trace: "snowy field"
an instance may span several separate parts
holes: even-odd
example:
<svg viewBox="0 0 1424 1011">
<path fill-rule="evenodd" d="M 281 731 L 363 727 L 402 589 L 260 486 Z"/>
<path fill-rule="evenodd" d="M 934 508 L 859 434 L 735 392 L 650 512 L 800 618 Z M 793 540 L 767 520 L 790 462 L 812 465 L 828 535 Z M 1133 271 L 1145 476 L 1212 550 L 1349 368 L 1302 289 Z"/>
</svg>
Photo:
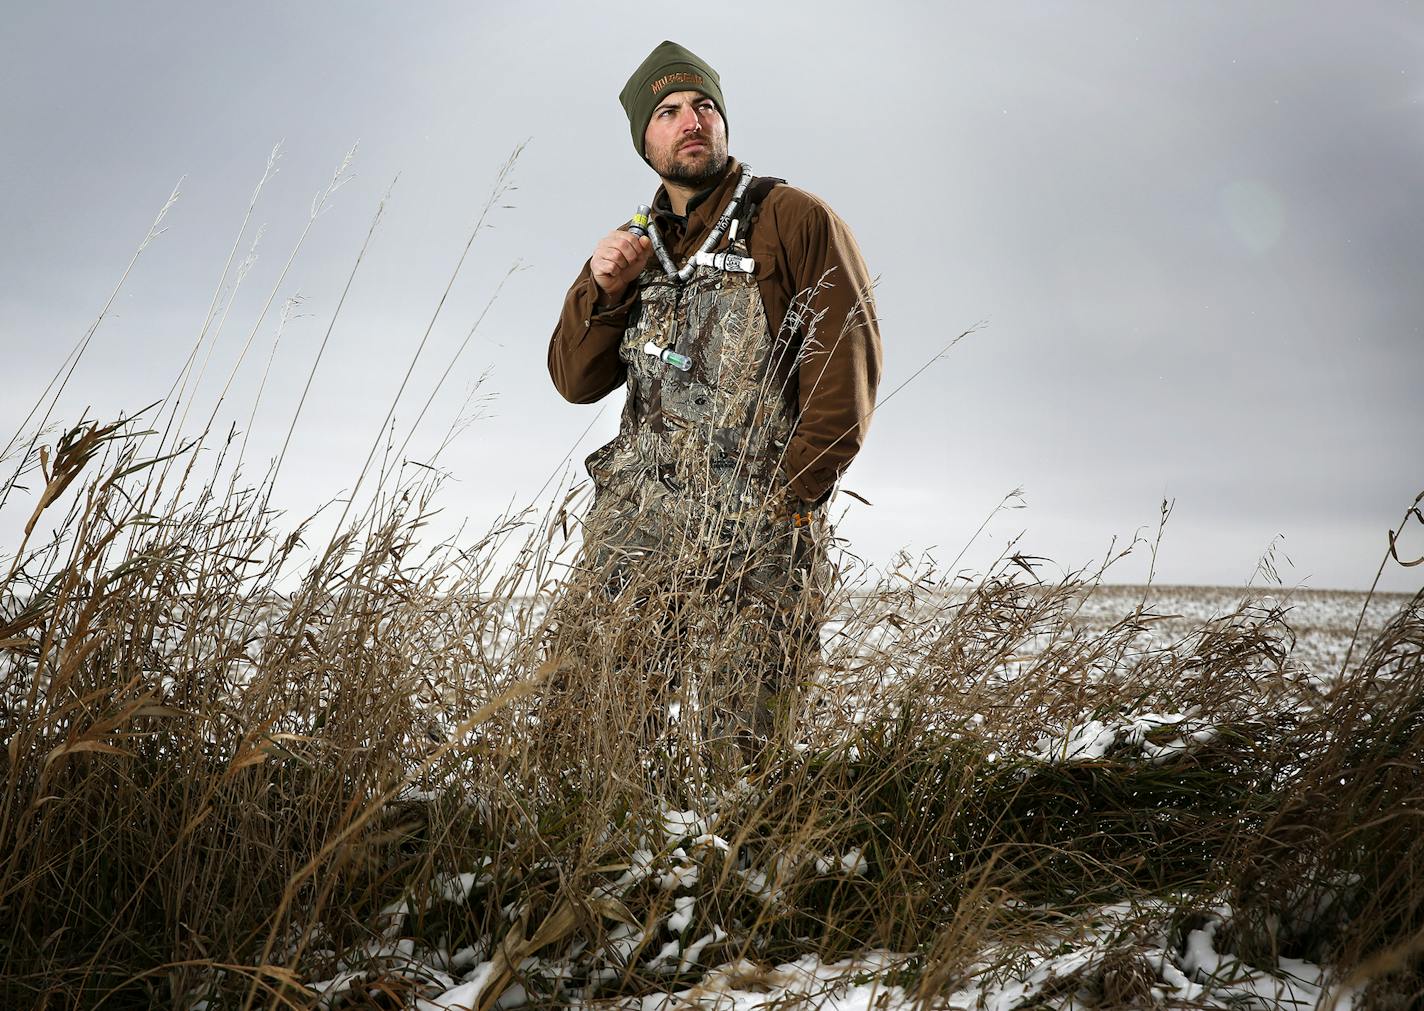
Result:
<svg viewBox="0 0 1424 1011">
<path fill-rule="evenodd" d="M 1367 594 L 1349 591 L 1296 589 L 1252 592 L 1253 597 L 1285 609 L 1285 620 L 1297 637 L 1290 660 L 1319 677 L 1331 677 L 1341 670 L 1356 624 L 1365 610 L 1360 636 L 1366 644 L 1410 598 L 1407 594 L 1375 594 L 1366 610 Z M 1102 586 L 1086 600 L 1076 619 L 1088 628 L 1103 628 L 1145 598 L 1155 612 L 1164 616 L 1151 634 L 1162 640 L 1178 638 L 1210 619 L 1228 613 L 1241 602 L 1244 591 L 1238 588 L 1218 587 L 1126 586 Z"/>
<path fill-rule="evenodd" d="M 940 1008 L 952 1011 L 1087 1011 L 1091 1008 L 1215 1008 L 1272 1011 L 1350 1011 L 1358 1006 L 1359 990 L 1348 981 L 1332 980 L 1326 968 L 1297 959 L 1281 958 L 1268 972 L 1218 948 L 1217 936 L 1230 928 L 1231 910 L 1223 905 L 1198 917 L 1198 922 L 1184 930 L 1166 905 L 1110 905 L 1055 928 L 1049 915 L 1039 934 L 1016 945 L 990 945 L 964 968 L 959 986 L 928 996 L 917 991 L 916 978 L 926 969 L 922 954 L 871 951 L 829 964 L 811 955 L 769 968 L 744 959 L 716 966 L 690 985 L 685 978 L 705 947 L 723 938 L 717 931 L 694 938 L 684 935 L 693 899 L 676 899 L 673 912 L 657 923 L 658 943 L 650 946 L 647 967 L 680 977 L 679 985 L 638 999 L 585 1000 L 572 993 L 549 995 L 571 973 L 572 957 L 543 956 L 510 961 L 498 950 L 428 948 L 400 936 L 405 914 L 392 905 L 386 937 L 343 961 L 341 971 L 331 978 L 308 982 L 330 1008 L 361 1006 L 360 996 L 374 981 L 404 980 L 417 1011 L 473 1011 L 480 1007 L 515 1008 L 529 1005 L 673 1011 L 692 1007 L 742 1011 L 779 1008 L 882 1011 Z M 655 859 L 642 869 L 649 874 L 686 874 L 694 867 L 681 847 L 674 847 L 666 869 Z M 630 950 L 643 939 L 640 929 L 615 929 L 609 946 Z M 451 881 L 449 899 L 465 898 L 477 876 L 469 873 Z M 490 982 L 504 976 L 493 1004 Z M 726 844 L 711 834 L 703 842 Z"/>
</svg>

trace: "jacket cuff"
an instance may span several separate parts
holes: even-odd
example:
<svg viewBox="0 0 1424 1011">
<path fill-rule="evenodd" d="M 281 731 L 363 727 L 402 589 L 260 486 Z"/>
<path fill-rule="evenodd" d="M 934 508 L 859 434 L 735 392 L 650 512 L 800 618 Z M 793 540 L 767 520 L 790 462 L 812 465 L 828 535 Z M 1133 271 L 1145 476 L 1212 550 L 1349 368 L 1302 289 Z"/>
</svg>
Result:
<svg viewBox="0 0 1424 1011">
<path fill-rule="evenodd" d="M 586 274 L 582 281 L 583 289 L 579 294 L 579 304 L 585 315 L 585 328 L 593 325 L 616 326 L 621 327 L 625 325 L 634 302 L 638 295 L 637 284 L 630 284 L 618 302 L 610 305 L 599 305 L 599 300 L 605 296 L 591 276 Z"/>
<path fill-rule="evenodd" d="M 794 440 L 787 448 L 785 470 L 788 486 L 793 495 L 812 508 L 820 507 L 828 499 L 838 477 L 833 467 L 825 465 L 823 461 L 809 462 L 815 459 L 816 454 L 811 448 Z"/>
</svg>

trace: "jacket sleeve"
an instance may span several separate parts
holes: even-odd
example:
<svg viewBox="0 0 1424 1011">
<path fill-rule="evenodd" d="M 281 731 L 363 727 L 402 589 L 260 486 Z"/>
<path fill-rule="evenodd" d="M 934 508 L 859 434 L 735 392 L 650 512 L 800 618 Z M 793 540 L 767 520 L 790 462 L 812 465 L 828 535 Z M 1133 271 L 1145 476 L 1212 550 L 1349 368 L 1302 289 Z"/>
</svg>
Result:
<svg viewBox="0 0 1424 1011">
<path fill-rule="evenodd" d="M 619 357 L 618 350 L 630 313 L 637 299 L 637 285 L 631 285 L 620 303 L 609 307 L 598 307 L 599 294 L 587 261 L 579 276 L 567 292 L 558 322 L 550 340 L 548 355 L 548 369 L 556 390 L 569 402 L 582 404 L 597 401 L 624 383 L 626 367 Z"/>
<path fill-rule="evenodd" d="M 794 288 L 786 325 L 800 330 L 797 383 L 800 417 L 786 451 L 785 473 L 793 493 L 806 502 L 820 505 L 862 446 L 874 407 L 882 363 L 882 350 L 868 270 L 850 229 L 824 202 L 805 193 L 809 205 L 797 224 L 789 221 L 781 239 Z"/>
</svg>

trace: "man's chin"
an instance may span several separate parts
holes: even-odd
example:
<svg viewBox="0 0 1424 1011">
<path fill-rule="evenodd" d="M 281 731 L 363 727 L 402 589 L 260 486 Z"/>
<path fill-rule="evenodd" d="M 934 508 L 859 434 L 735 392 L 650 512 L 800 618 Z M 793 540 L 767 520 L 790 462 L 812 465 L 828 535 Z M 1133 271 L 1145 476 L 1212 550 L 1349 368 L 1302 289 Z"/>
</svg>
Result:
<svg viewBox="0 0 1424 1011">
<path fill-rule="evenodd" d="M 705 184 L 714 180 L 723 172 L 727 163 L 727 155 L 718 156 L 711 151 L 692 156 L 675 158 L 670 172 L 664 176 L 673 181 L 689 185 Z"/>
</svg>

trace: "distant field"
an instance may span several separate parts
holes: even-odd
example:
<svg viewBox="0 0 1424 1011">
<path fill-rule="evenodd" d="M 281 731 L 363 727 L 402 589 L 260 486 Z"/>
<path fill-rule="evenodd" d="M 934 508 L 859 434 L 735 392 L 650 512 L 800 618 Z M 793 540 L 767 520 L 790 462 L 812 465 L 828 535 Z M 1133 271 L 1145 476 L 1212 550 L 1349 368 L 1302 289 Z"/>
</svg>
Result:
<svg viewBox="0 0 1424 1011">
<path fill-rule="evenodd" d="M 1297 637 L 1290 659 L 1320 677 L 1338 673 L 1367 600 L 1365 592 L 1302 589 L 1269 593 L 1235 587 L 1108 585 L 1099 587 L 1085 602 L 1074 621 L 1089 629 L 1102 629 L 1132 609 L 1143 597 L 1152 611 L 1164 617 L 1148 635 L 1161 640 L 1178 639 L 1201 627 L 1203 622 L 1232 612 L 1246 596 L 1285 609 L 1285 621 Z M 1365 645 L 1412 598 L 1406 593 L 1379 593 L 1370 598 L 1360 637 Z"/>
</svg>

